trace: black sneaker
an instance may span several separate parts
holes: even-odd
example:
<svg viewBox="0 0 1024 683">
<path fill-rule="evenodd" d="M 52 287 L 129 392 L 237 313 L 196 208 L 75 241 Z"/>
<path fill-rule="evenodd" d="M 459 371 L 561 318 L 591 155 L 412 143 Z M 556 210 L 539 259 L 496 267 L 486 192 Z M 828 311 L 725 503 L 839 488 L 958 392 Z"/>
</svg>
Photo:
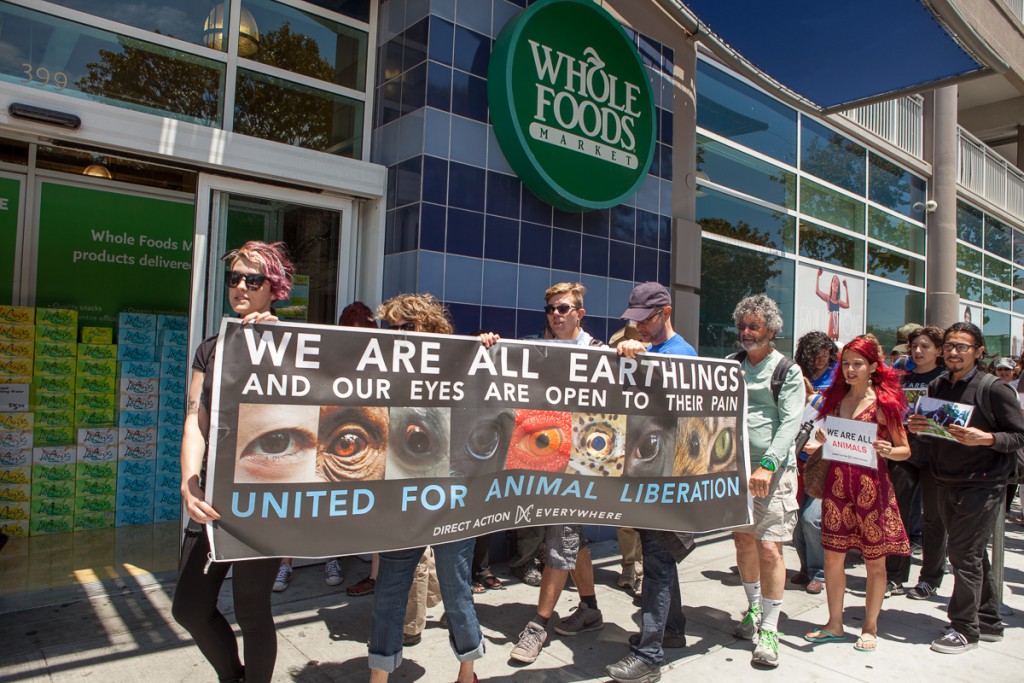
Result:
<svg viewBox="0 0 1024 683">
<path fill-rule="evenodd" d="M 651 664 L 634 654 L 629 654 L 617 662 L 606 667 L 605 671 L 608 676 L 619 683 L 655 683 L 661 680 L 661 673 L 660 666 Z"/>
<path fill-rule="evenodd" d="M 686 647 L 687 643 L 685 634 L 676 634 L 665 632 L 662 642 L 662 649 L 681 649 Z M 638 647 L 640 640 L 640 634 L 632 634 L 629 638 L 629 644 L 633 647 Z"/>
<path fill-rule="evenodd" d="M 999 642 L 1003 640 L 1003 628 L 987 628 L 982 626 L 980 631 L 979 640 L 985 642 Z"/>
<path fill-rule="evenodd" d="M 598 630 L 603 627 L 603 616 L 600 610 L 588 607 L 585 603 L 581 603 L 572 609 L 570 615 L 563 619 L 552 628 L 555 632 L 564 636 L 572 636 L 589 631 Z"/>
<path fill-rule="evenodd" d="M 910 589 L 906 593 L 906 597 L 910 599 L 919 600 L 925 600 L 935 595 L 936 591 L 928 582 L 920 581 L 917 585 Z"/>
<path fill-rule="evenodd" d="M 943 636 L 932 641 L 930 649 L 937 652 L 945 654 L 960 654 L 978 647 L 978 642 L 969 642 L 965 636 L 954 629 L 950 627 Z"/>
</svg>

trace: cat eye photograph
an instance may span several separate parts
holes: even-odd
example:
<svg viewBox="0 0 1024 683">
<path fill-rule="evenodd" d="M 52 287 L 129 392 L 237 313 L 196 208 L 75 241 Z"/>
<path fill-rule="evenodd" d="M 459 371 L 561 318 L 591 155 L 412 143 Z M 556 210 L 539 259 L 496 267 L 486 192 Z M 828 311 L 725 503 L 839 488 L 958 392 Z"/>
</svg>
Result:
<svg viewBox="0 0 1024 683">
<path fill-rule="evenodd" d="M 720 472 L 733 471 L 737 469 L 737 452 L 736 419 L 717 416 L 679 418 L 678 425 L 676 450 L 672 476 L 695 476 Z"/>
</svg>

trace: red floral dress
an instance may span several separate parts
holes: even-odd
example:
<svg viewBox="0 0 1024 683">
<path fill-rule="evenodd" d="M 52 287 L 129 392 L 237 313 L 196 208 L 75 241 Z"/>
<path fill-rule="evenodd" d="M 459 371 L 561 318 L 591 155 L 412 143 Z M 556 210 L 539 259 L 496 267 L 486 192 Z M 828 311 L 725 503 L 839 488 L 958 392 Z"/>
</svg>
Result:
<svg viewBox="0 0 1024 683">
<path fill-rule="evenodd" d="M 873 560 L 890 555 L 910 555 L 910 547 L 908 538 L 902 523 L 888 469 L 881 457 L 876 455 L 878 467 L 874 469 L 838 462 L 832 462 L 827 475 L 822 506 L 821 530 L 823 547 L 828 550 L 844 553 L 851 549 L 859 549 L 865 559 Z M 859 421 L 876 422 L 878 408 L 875 402 L 853 418 Z M 891 440 L 886 425 L 878 424 L 878 439 Z M 833 414 L 838 416 L 838 405 Z"/>
</svg>

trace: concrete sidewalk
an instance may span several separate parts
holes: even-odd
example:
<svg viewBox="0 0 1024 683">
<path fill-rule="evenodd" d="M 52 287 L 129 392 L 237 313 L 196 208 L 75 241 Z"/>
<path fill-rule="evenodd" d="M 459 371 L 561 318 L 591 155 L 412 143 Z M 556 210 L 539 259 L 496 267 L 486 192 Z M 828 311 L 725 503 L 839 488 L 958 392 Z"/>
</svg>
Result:
<svg viewBox="0 0 1024 683">
<path fill-rule="evenodd" d="M 904 681 L 1019 681 L 1024 665 L 1024 526 L 1007 524 L 1004 605 L 1008 608 L 1006 638 L 958 656 L 936 654 L 927 647 L 945 626 L 945 604 L 954 582 L 948 576 L 937 597 L 923 602 L 895 596 L 884 601 L 877 652 L 859 653 L 852 648 L 864 613 L 864 565 L 849 566 L 845 616 L 849 642 L 811 646 L 800 636 L 828 618 L 824 593 L 814 596 L 795 588 L 786 590 L 781 641 L 781 666 L 773 672 L 756 669 L 750 665 L 751 644 L 731 636 L 744 604 L 731 539 L 726 533 L 706 535 L 680 569 L 682 593 L 688 617 L 688 648 L 669 651 L 663 681 L 752 680 L 783 675 L 794 681 L 877 680 L 881 677 L 898 677 Z M 173 576 L 145 574 L 133 581 L 115 580 L 0 600 L 0 681 L 206 682 L 214 680 L 213 672 L 185 632 L 169 616 Z M 625 655 L 640 612 L 630 595 L 615 587 L 619 552 L 613 540 L 593 545 L 598 600 L 606 621 L 604 629 L 569 638 L 552 634 L 539 660 L 525 667 L 508 660 L 509 652 L 535 608 L 537 590 L 508 578 L 505 589 L 476 596 L 488 654 L 476 664 L 480 679 L 491 682 L 606 681 L 604 666 Z M 279 633 L 279 654 L 275 680 L 318 683 L 367 680 L 366 650 L 372 597 L 353 598 L 324 584 L 322 565 L 296 568 L 290 589 L 273 597 Z M 452 681 L 456 668 L 445 630 L 438 625 L 442 607 L 431 610 L 421 644 L 405 649 L 405 661 L 392 677 L 394 681 Z M 353 557 L 343 560 L 347 585 L 366 575 L 369 565 Z M 563 616 L 579 601 L 574 591 L 568 589 L 557 607 Z M 797 564 L 795 553 L 787 545 L 786 558 L 791 576 Z M 222 606 L 230 610 L 230 580 L 222 596 Z M 917 578 L 918 565 L 915 559 L 911 581 Z M 43 598 L 46 606 L 27 606 Z M 505 565 L 496 566 L 503 579 Z"/>
</svg>

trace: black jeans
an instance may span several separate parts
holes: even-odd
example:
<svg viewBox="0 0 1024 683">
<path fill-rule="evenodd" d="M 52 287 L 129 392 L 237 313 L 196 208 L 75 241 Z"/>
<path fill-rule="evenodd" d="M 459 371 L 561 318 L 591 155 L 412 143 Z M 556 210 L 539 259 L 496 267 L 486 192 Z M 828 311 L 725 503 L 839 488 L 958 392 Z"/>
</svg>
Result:
<svg viewBox="0 0 1024 683">
<path fill-rule="evenodd" d="M 212 563 L 204 574 L 210 546 L 205 532 L 188 529 L 184 540 L 172 609 L 173 618 L 191 634 L 203 654 L 213 667 L 220 681 L 230 681 L 244 677 L 247 683 L 269 683 L 272 679 L 277 653 L 276 631 L 271 611 L 271 590 L 281 561 L 276 558 L 219 563 Z M 239 660 L 237 642 L 231 627 L 217 606 L 219 592 L 228 572 L 233 567 L 232 592 L 236 620 L 242 632 L 244 646 L 245 666 Z"/>
<path fill-rule="evenodd" d="M 992 535 L 996 515 L 1003 514 L 1005 487 L 950 487 L 939 484 L 938 489 L 939 511 L 948 532 L 948 551 L 955 581 L 947 612 L 951 625 L 970 642 L 977 642 L 981 631 L 1002 633 L 1003 628 L 999 612 L 997 591 L 988 556 L 987 545 Z"/>
<path fill-rule="evenodd" d="M 908 529 L 915 492 L 920 489 L 922 496 L 922 564 L 919 580 L 926 582 L 934 588 L 938 588 L 943 580 L 946 555 L 946 532 L 938 507 L 936 483 L 927 464 L 919 465 L 906 461 L 889 461 L 889 470 L 903 525 Z M 887 579 L 900 584 L 909 582 L 911 563 L 911 556 L 889 555 L 886 559 Z"/>
</svg>

